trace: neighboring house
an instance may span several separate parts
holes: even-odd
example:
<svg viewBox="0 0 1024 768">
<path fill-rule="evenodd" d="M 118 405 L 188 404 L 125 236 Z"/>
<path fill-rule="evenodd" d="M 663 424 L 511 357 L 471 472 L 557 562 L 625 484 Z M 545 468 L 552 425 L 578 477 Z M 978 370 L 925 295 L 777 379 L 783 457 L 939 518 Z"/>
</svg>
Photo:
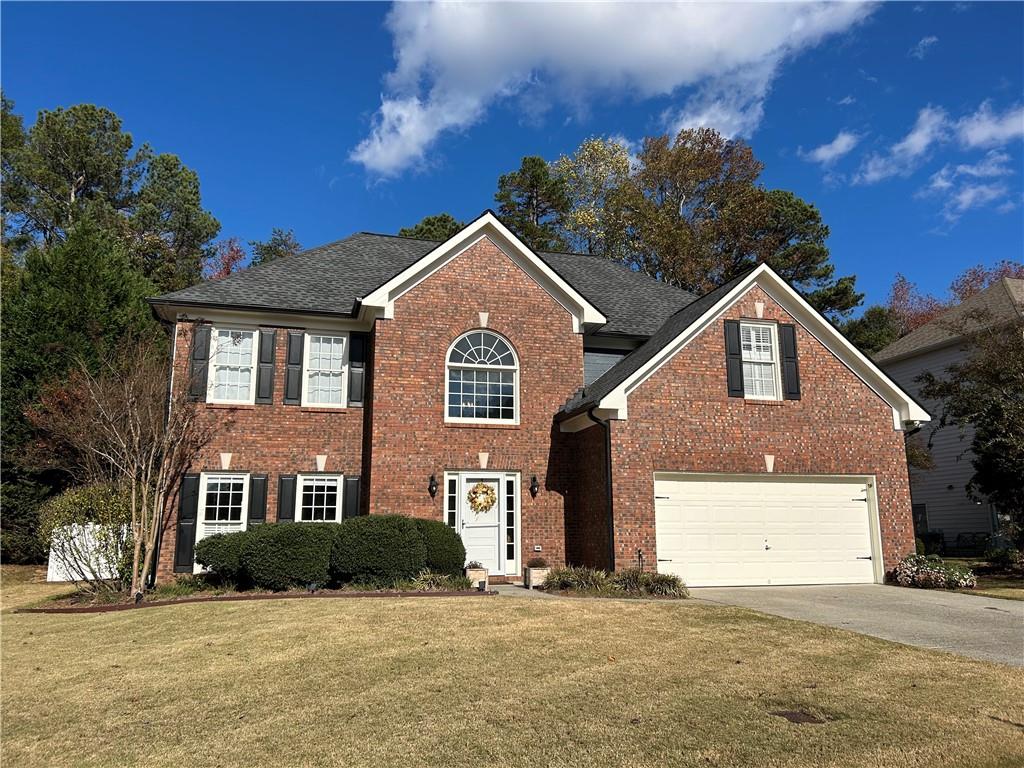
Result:
<svg viewBox="0 0 1024 768">
<path fill-rule="evenodd" d="M 194 571 L 194 542 L 208 535 L 276 521 L 335 521 L 369 512 L 441 519 L 461 533 L 469 559 L 482 562 L 497 579 L 518 580 L 529 557 L 615 569 L 637 566 L 680 574 L 690 585 L 876 582 L 914 547 L 902 428 L 930 417 L 770 269 L 763 265 L 700 298 L 595 256 L 533 252 L 488 211 L 444 244 L 366 233 L 151 300 L 155 313 L 174 328 L 173 388 L 199 399 L 204 417 L 226 425 L 185 480 L 159 553 L 158 578 Z"/>
<path fill-rule="evenodd" d="M 905 390 L 917 398 L 921 385 L 916 379 L 927 371 L 942 379 L 950 366 L 962 362 L 971 351 L 962 334 L 976 328 L 980 318 L 994 325 L 1017 321 L 1024 316 L 1024 279 L 1003 278 L 962 303 L 889 345 L 874 355 L 875 362 Z M 930 425 L 921 431 L 929 444 L 935 468 L 928 470 L 911 469 L 911 491 L 916 531 L 919 536 L 927 531 L 941 531 L 948 547 L 964 546 L 975 548 L 998 528 L 995 513 L 990 504 L 976 501 L 968 495 L 966 487 L 974 473 L 970 446 L 973 434 L 970 428 L 962 432 L 957 427 L 946 427 L 931 433 Z M 941 413 L 941 403 L 922 401 L 931 413 Z"/>
</svg>

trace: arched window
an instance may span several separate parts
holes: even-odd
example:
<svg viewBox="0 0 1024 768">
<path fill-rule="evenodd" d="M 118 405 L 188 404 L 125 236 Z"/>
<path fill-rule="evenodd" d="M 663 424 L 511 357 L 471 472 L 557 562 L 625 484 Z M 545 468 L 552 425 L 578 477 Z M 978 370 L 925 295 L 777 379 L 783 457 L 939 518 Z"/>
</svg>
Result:
<svg viewBox="0 0 1024 768">
<path fill-rule="evenodd" d="M 449 350 L 447 360 L 446 421 L 482 421 L 516 423 L 518 419 L 518 362 L 510 344 L 504 339 L 490 331 L 472 331 L 458 338 Z"/>
</svg>

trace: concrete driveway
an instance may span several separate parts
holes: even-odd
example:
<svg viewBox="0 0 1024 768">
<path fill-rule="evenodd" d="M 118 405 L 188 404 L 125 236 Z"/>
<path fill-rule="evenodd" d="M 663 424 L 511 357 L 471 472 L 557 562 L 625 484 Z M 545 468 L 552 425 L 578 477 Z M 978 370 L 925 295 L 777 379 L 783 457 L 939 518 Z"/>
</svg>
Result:
<svg viewBox="0 0 1024 768">
<path fill-rule="evenodd" d="M 744 607 L 771 614 L 835 627 L 923 648 L 942 650 L 970 657 L 1024 667 L 1024 602 L 1005 600 L 938 591 L 931 591 L 880 585 L 698 588 L 691 589 L 692 597 L 719 603 Z"/>
</svg>

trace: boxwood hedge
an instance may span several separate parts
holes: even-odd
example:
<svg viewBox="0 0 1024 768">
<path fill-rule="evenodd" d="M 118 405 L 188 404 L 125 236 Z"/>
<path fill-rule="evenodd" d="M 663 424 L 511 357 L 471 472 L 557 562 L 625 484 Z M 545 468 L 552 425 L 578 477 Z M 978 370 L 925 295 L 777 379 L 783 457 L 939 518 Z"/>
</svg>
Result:
<svg viewBox="0 0 1024 768">
<path fill-rule="evenodd" d="M 325 586 L 330 582 L 331 554 L 341 526 L 321 523 L 286 523 L 271 525 L 261 525 L 245 532 L 240 555 L 240 564 L 247 578 L 257 587 L 276 591 L 312 585 Z"/>
<path fill-rule="evenodd" d="M 395 515 L 371 515 L 349 519 L 340 525 L 331 558 L 331 573 L 337 581 L 356 581 L 366 583 L 389 584 L 399 580 L 410 579 L 426 567 L 427 548 L 419 528 L 412 518 Z"/>
<path fill-rule="evenodd" d="M 442 521 L 423 519 L 414 520 L 425 545 L 425 565 L 430 571 L 455 577 L 463 575 L 463 569 L 466 557 L 465 548 L 460 536 L 450 527 Z"/>
</svg>

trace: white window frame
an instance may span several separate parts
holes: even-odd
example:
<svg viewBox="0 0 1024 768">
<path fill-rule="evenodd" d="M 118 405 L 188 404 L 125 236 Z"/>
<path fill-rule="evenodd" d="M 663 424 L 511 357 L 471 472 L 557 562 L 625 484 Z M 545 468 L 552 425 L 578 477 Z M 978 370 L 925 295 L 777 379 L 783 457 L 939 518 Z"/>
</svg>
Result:
<svg viewBox="0 0 1024 768">
<path fill-rule="evenodd" d="M 344 488 L 344 476 L 340 474 L 326 473 L 309 473 L 297 475 L 294 518 L 295 522 L 334 524 L 341 523 L 343 519 L 344 500 L 343 496 Z M 337 507 L 335 520 L 302 520 L 302 506 L 303 484 L 308 479 L 333 479 L 337 481 Z"/>
<path fill-rule="evenodd" d="M 350 334 L 346 332 L 309 329 L 304 332 L 303 348 L 301 397 L 301 407 L 343 409 L 348 406 L 348 383 L 350 359 Z M 309 400 L 310 345 L 312 336 L 337 338 L 343 340 L 341 382 L 341 403 L 325 403 L 313 402 Z"/>
<path fill-rule="evenodd" d="M 259 354 L 260 334 L 257 328 L 232 325 L 225 326 L 210 326 L 210 348 L 207 363 L 208 368 L 207 403 L 220 404 L 249 405 L 255 404 L 257 371 L 259 364 Z M 249 389 L 250 395 L 248 399 L 242 400 L 216 398 L 214 395 L 215 391 L 217 336 L 219 332 L 230 332 L 249 333 L 253 335 L 253 354 L 250 372 Z"/>
<path fill-rule="evenodd" d="M 248 530 L 249 495 L 251 480 L 251 473 L 226 471 L 220 471 L 200 472 L 200 478 L 199 493 L 194 544 L 215 533 L 207 534 L 205 530 L 205 517 L 208 481 L 212 478 L 224 478 L 241 479 L 243 488 L 241 504 L 240 531 Z M 204 568 L 194 561 L 193 573 L 197 574 L 206 572 Z"/>
<path fill-rule="evenodd" d="M 767 401 L 782 401 L 782 386 L 780 352 L 778 340 L 777 324 L 765 322 L 755 322 L 742 320 L 740 324 L 741 375 L 742 376 L 743 363 L 747 362 L 765 365 L 763 361 L 746 360 L 743 356 L 743 327 L 752 327 L 767 328 L 770 333 L 773 359 L 771 363 L 773 370 L 775 386 L 775 397 L 748 393 L 746 380 L 743 376 L 744 399 Z"/>
<path fill-rule="evenodd" d="M 503 425 L 519 425 L 520 421 L 520 363 L 517 352 L 511 342 L 505 336 L 487 328 L 476 328 L 459 335 L 452 341 L 445 353 L 443 410 L 445 423 L 460 424 Z M 513 397 L 513 418 L 509 419 L 502 418 L 496 419 L 473 417 L 455 417 L 449 415 L 450 378 L 449 374 L 452 369 L 467 370 L 483 370 L 512 371 Z M 502 339 L 508 346 L 514 361 L 514 366 L 478 365 L 450 362 L 452 350 L 459 341 L 472 333 L 486 333 Z"/>
</svg>

